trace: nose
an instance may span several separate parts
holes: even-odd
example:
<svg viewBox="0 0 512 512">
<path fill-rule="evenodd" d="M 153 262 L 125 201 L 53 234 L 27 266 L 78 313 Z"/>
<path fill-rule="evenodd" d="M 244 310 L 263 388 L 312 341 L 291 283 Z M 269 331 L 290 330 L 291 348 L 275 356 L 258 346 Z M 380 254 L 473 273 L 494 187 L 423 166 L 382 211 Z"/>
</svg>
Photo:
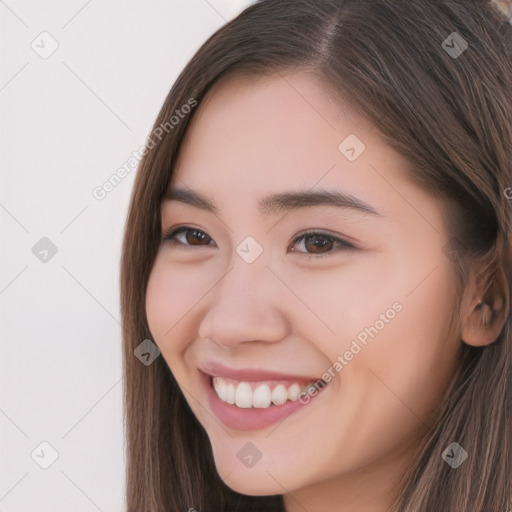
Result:
<svg viewBox="0 0 512 512">
<path fill-rule="evenodd" d="M 200 323 L 198 334 L 203 338 L 207 338 L 218 344 L 228 347 L 235 347 L 241 343 L 252 342 L 276 342 L 283 339 L 287 335 L 288 326 L 285 303 L 284 286 L 267 267 L 263 258 L 249 264 L 242 259 L 235 255 L 232 265 L 220 282 L 208 295 L 207 309 Z"/>
</svg>

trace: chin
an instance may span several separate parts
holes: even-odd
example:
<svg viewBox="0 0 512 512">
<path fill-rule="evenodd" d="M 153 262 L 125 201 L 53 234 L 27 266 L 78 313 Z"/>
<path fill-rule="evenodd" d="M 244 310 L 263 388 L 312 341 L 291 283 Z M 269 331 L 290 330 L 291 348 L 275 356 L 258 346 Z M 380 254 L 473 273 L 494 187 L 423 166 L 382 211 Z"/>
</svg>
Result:
<svg viewBox="0 0 512 512">
<path fill-rule="evenodd" d="M 232 490 L 240 494 L 250 496 L 266 496 L 283 494 L 283 488 L 276 483 L 267 473 L 259 474 L 254 475 L 250 473 L 240 472 L 237 475 L 235 471 L 226 478 L 225 483 Z M 219 474 L 224 474 L 223 472 Z"/>
</svg>

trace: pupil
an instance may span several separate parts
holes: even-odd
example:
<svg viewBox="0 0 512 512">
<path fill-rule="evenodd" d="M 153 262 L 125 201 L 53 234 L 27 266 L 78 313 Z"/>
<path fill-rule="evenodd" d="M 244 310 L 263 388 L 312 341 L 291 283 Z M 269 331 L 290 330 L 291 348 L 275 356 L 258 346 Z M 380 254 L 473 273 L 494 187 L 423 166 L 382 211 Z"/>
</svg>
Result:
<svg viewBox="0 0 512 512">
<path fill-rule="evenodd" d="M 208 235 L 197 230 L 189 230 L 186 235 L 187 242 L 193 246 L 193 242 L 198 240 L 203 243 L 206 239 L 207 244 L 195 244 L 198 245 L 208 245 Z"/>
<path fill-rule="evenodd" d="M 308 235 L 305 241 L 306 249 L 310 252 L 322 252 L 322 249 L 328 248 L 332 248 L 333 241 L 328 239 L 326 236 L 318 235 Z M 308 242 L 314 242 L 311 244 Z"/>
</svg>

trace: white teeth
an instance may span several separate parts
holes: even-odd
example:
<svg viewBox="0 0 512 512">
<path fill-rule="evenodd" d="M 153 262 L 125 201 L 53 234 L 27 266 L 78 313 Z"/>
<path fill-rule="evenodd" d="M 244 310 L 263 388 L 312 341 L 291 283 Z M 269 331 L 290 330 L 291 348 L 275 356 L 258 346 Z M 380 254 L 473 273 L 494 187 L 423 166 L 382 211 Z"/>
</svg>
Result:
<svg viewBox="0 0 512 512">
<path fill-rule="evenodd" d="M 235 387 L 233 383 L 227 383 L 227 388 L 226 399 L 225 401 L 230 404 L 235 404 L 236 397 L 235 392 Z"/>
<path fill-rule="evenodd" d="M 270 389 L 268 385 L 261 385 L 253 391 L 252 402 L 253 407 L 258 408 L 268 408 L 271 403 L 271 393 Z"/>
<path fill-rule="evenodd" d="M 235 398 L 235 402 L 237 407 L 242 408 L 248 408 L 252 407 L 252 389 L 249 383 L 243 382 L 238 385 L 236 389 Z"/>
<path fill-rule="evenodd" d="M 285 386 L 281 384 L 279 384 L 272 392 L 271 399 L 272 397 L 272 402 L 276 405 L 280 405 L 286 402 L 288 398 L 288 392 Z"/>
<path fill-rule="evenodd" d="M 213 379 L 214 387 L 220 399 L 224 401 L 227 401 L 227 383 L 218 379 Z"/>
<path fill-rule="evenodd" d="M 298 384 L 294 384 L 289 388 L 288 389 L 288 399 L 292 401 L 296 401 L 297 400 L 301 390 L 300 386 Z"/>
<path fill-rule="evenodd" d="M 236 406 L 240 408 L 267 408 L 272 405 L 281 405 L 288 401 L 296 401 L 302 389 L 298 383 L 294 383 L 287 387 L 283 384 L 278 384 L 271 392 L 271 387 L 267 384 L 259 384 L 253 391 L 253 386 L 248 382 L 234 382 L 218 377 L 213 377 L 213 386 L 220 399 L 225 402 Z"/>
</svg>

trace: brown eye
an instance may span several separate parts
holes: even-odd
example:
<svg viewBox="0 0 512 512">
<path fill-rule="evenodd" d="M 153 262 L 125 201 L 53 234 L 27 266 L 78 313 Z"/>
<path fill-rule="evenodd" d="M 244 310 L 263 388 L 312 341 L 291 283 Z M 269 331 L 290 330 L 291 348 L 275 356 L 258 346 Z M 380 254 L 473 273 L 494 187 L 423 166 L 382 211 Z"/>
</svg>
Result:
<svg viewBox="0 0 512 512">
<path fill-rule="evenodd" d="M 300 251 L 292 247 L 292 251 L 313 254 L 324 255 L 342 249 L 355 249 L 355 246 L 344 240 L 331 235 L 317 232 L 309 232 L 300 234 L 293 242 L 293 246 L 297 246 L 301 248 Z"/>
<path fill-rule="evenodd" d="M 327 252 L 332 249 L 334 244 L 332 239 L 324 235 L 308 235 L 304 237 L 304 246 L 308 252 L 317 253 Z"/>
<path fill-rule="evenodd" d="M 208 246 L 213 240 L 204 232 L 196 228 L 181 227 L 169 232 L 163 233 L 162 241 L 171 241 L 186 246 Z"/>
</svg>

